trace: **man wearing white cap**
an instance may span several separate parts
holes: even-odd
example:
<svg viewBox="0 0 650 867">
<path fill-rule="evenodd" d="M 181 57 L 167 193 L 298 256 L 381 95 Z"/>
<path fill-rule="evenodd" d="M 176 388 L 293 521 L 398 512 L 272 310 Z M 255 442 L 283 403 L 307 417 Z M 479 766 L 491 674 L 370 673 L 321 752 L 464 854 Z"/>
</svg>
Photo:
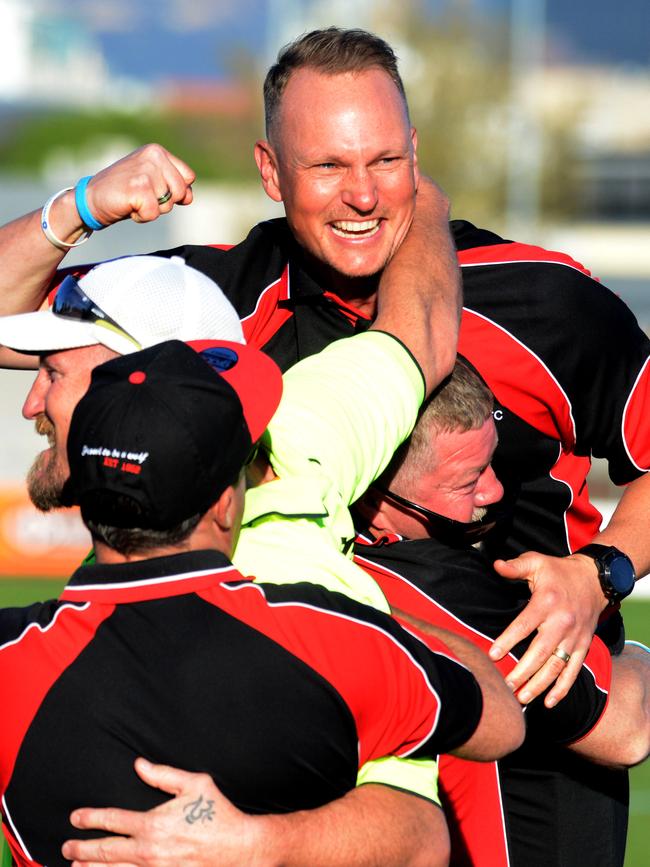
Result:
<svg viewBox="0 0 650 867">
<path fill-rule="evenodd" d="M 213 281 L 187 265 L 178 256 L 168 261 L 151 255 L 117 259 L 96 267 L 78 281 L 74 276 L 68 276 L 57 291 L 50 310 L 0 319 L 2 342 L 41 356 L 40 370 L 24 404 L 23 415 L 36 421 L 37 433 L 48 437 L 51 447 L 38 456 L 28 475 L 28 489 L 34 504 L 43 511 L 61 506 L 61 488 L 66 478 L 65 443 L 71 411 L 87 387 L 92 367 L 119 354 L 126 354 L 172 338 L 184 340 L 218 338 L 244 342 L 241 327 L 235 311 Z"/>
</svg>

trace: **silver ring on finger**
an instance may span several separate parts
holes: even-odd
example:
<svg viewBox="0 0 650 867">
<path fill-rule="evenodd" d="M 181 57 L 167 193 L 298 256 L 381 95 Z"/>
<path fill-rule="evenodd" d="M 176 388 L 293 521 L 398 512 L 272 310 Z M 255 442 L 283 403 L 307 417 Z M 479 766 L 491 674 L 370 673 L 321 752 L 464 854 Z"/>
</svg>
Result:
<svg viewBox="0 0 650 867">
<path fill-rule="evenodd" d="M 558 645 L 553 652 L 553 655 L 557 657 L 562 660 L 565 664 L 568 663 L 571 658 L 571 654 L 568 653 L 562 649 Z"/>
<path fill-rule="evenodd" d="M 159 205 L 163 205 L 165 204 L 171 199 L 172 195 L 171 191 L 168 188 L 167 190 L 162 196 L 158 197 L 157 201 Z"/>
</svg>

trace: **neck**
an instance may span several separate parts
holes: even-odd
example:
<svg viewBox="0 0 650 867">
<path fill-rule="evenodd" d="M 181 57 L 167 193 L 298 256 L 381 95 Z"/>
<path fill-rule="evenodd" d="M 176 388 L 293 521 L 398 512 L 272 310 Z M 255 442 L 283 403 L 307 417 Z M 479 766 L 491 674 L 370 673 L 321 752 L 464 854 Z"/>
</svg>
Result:
<svg viewBox="0 0 650 867">
<path fill-rule="evenodd" d="M 325 284 L 329 290 L 339 297 L 345 304 L 349 305 L 365 317 L 369 319 L 374 319 L 377 312 L 377 283 L 375 278 L 347 278 L 337 272 L 332 271 L 332 278 Z"/>
<path fill-rule="evenodd" d="M 147 560 L 165 556 L 170 556 L 196 549 L 188 545 L 166 546 L 138 551 L 128 554 L 123 554 L 111 548 L 100 540 L 94 539 L 94 546 L 97 563 L 103 565 L 109 565 Z"/>
<path fill-rule="evenodd" d="M 165 545 L 137 550 L 127 554 L 121 553 L 109 546 L 97 537 L 93 536 L 93 541 L 97 563 L 106 565 L 141 561 L 193 551 L 204 550 L 215 550 L 224 554 L 227 558 L 231 559 L 240 525 L 235 528 L 230 527 L 225 528 L 212 518 L 213 509 L 210 509 L 202 518 L 193 531 L 183 540 L 173 545 Z"/>
<path fill-rule="evenodd" d="M 330 266 L 319 261 L 307 253 L 303 253 L 306 268 L 319 285 L 325 289 L 334 293 L 344 302 L 353 307 L 364 316 L 370 319 L 374 319 L 377 308 L 377 295 L 379 278 L 378 274 L 365 277 L 350 277 L 341 273 Z"/>
</svg>

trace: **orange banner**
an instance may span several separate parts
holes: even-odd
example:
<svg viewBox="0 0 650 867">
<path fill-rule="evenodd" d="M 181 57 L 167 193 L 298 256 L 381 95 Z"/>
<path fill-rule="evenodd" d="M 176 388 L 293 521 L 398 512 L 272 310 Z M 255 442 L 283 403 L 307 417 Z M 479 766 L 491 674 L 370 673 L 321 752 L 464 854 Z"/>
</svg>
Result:
<svg viewBox="0 0 650 867">
<path fill-rule="evenodd" d="M 64 509 L 46 513 L 39 512 L 31 503 L 27 495 L 24 484 L 0 486 L 0 576 L 50 577 L 67 577 L 80 563 L 91 547 L 90 537 L 81 520 L 78 509 Z"/>
</svg>

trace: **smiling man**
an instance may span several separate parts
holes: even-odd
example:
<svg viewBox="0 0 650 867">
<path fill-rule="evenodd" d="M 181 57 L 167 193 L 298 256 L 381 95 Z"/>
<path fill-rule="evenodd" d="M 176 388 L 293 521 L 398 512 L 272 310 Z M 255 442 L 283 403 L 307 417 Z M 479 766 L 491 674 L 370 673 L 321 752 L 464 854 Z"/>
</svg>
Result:
<svg viewBox="0 0 650 867">
<path fill-rule="evenodd" d="M 418 180 L 415 131 L 410 127 L 406 102 L 393 81 L 380 68 L 364 68 L 360 59 L 359 68 L 328 78 L 319 69 L 298 68 L 287 78 L 267 79 L 267 140 L 256 143 L 255 156 L 265 190 L 272 200 L 284 203 L 290 229 L 329 289 L 349 294 L 349 278 L 367 278 L 380 272 L 403 240 L 412 219 L 414 198 Z M 312 113 L 312 124 L 306 124 L 304 116 L 307 105 Z M 280 100 L 269 94 L 281 92 Z"/>
<path fill-rule="evenodd" d="M 498 401 L 500 436 L 496 458 L 515 502 L 512 521 L 490 552 L 499 559 L 536 551 L 497 566 L 505 576 L 529 580 L 534 590 L 529 610 L 495 643 L 494 658 L 504 654 L 524 635 L 537 628 L 537 636 L 513 677 L 519 687 L 529 680 L 528 695 L 539 694 L 557 676 L 552 652 L 559 647 L 568 660 L 552 694 L 561 699 L 576 675 L 601 612 L 610 613 L 609 598 L 620 599 L 630 588 L 602 586 L 606 576 L 593 549 L 577 554 L 590 541 L 625 552 L 642 575 L 650 564 L 650 548 L 637 526 L 640 504 L 647 500 L 650 435 L 642 408 L 650 382 L 650 345 L 625 306 L 568 256 L 508 241 L 463 221 L 451 224 L 463 269 L 466 305 L 460 335 L 460 349 L 488 382 Z M 267 350 L 284 369 L 338 337 L 366 327 L 377 311 L 377 275 L 403 239 L 411 221 L 419 178 L 414 134 L 394 51 L 381 39 L 363 31 L 331 28 L 306 34 L 285 48 L 265 79 L 267 138 L 256 143 L 255 154 L 266 193 L 285 204 L 286 219 L 260 223 L 241 244 L 231 248 L 184 247 L 174 251 L 218 281 L 241 315 L 247 339 Z M 39 307 L 64 253 L 90 230 L 128 218 L 146 222 L 192 201 L 194 174 L 184 162 L 157 145 L 146 146 L 55 197 L 43 211 L 18 219 L 0 232 L 4 287 L 0 302 L 5 313 Z M 591 452 L 608 457 L 612 478 L 629 486 L 609 527 L 597 536 L 600 517 L 588 498 L 586 480 Z M 456 309 L 448 306 L 438 340 L 440 352 L 453 350 Z M 428 240 L 433 247 L 446 242 L 437 231 Z"/>
<path fill-rule="evenodd" d="M 88 371 L 112 357 L 113 353 L 105 346 L 76 348 L 62 353 L 52 353 L 45 356 L 38 375 L 23 406 L 23 417 L 34 420 L 37 434 L 47 437 L 49 447 L 38 454 L 32 465 L 27 476 L 28 493 L 35 506 L 42 512 L 61 507 L 61 492 L 68 475 L 67 461 L 65 457 L 65 445 L 70 418 L 79 396 L 83 394 L 88 384 Z M 61 381 L 67 383 L 62 389 Z"/>
</svg>

